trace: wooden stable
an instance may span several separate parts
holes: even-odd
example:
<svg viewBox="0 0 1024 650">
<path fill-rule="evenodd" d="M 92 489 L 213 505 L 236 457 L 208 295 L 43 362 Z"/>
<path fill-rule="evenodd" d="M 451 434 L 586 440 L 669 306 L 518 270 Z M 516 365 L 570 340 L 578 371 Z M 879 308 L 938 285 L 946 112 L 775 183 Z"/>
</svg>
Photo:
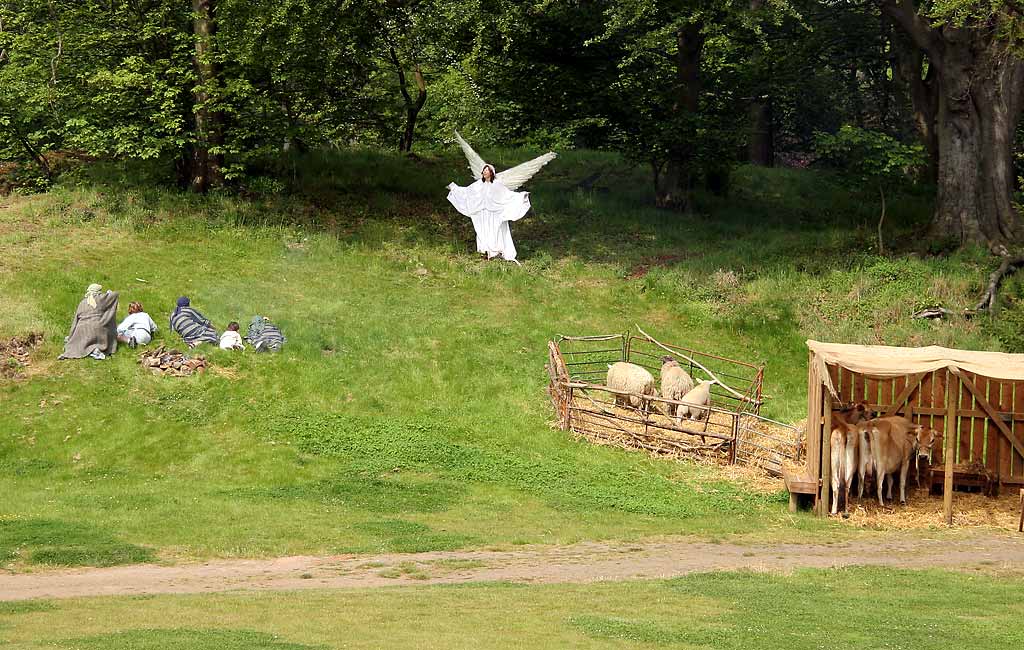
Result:
<svg viewBox="0 0 1024 650">
<path fill-rule="evenodd" d="M 798 494 L 812 495 L 816 514 L 826 516 L 830 510 L 830 438 L 832 409 L 842 404 L 866 402 L 870 410 L 886 415 L 902 415 L 937 430 L 929 474 L 941 482 L 947 523 L 952 523 L 952 495 L 955 488 L 986 483 L 990 490 L 998 491 L 1002 486 L 1024 486 L 1024 355 L 970 352 L 935 348 L 908 349 L 877 346 L 843 346 L 807 341 L 810 350 L 808 372 L 808 416 L 806 426 L 807 465 L 804 473 L 786 473 L 786 484 L 791 494 L 791 507 L 795 507 Z M 846 363 L 843 349 L 848 347 L 856 362 Z M 986 367 L 993 377 L 966 369 Z M 931 369 L 896 374 L 906 367 Z M 864 361 L 873 350 L 878 359 Z M 868 369 L 859 373 L 850 367 Z M 827 347 L 827 353 L 815 349 Z"/>
</svg>

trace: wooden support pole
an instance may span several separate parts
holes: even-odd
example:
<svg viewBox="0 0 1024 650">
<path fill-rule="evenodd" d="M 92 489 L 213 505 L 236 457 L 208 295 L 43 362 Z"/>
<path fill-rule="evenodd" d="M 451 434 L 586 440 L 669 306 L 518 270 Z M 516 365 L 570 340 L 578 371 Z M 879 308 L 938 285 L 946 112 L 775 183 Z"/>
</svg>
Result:
<svg viewBox="0 0 1024 650">
<path fill-rule="evenodd" d="M 730 454 L 730 464 L 735 466 L 736 462 L 739 432 L 739 417 L 737 414 L 733 414 L 732 419 L 732 442 Z"/>
<path fill-rule="evenodd" d="M 830 512 L 831 484 L 831 461 L 830 442 L 832 426 L 832 397 L 830 391 L 824 390 L 822 399 L 823 407 L 822 420 L 823 424 L 821 438 L 821 475 L 822 479 L 821 490 L 821 497 L 819 501 L 819 516 L 827 516 Z"/>
<path fill-rule="evenodd" d="M 944 464 L 945 468 L 944 479 L 944 514 L 947 525 L 952 525 L 953 515 L 952 505 L 953 493 L 954 451 L 957 427 L 957 410 L 959 399 L 959 377 L 951 372 L 947 371 L 946 402 L 947 409 L 944 438 Z"/>
</svg>

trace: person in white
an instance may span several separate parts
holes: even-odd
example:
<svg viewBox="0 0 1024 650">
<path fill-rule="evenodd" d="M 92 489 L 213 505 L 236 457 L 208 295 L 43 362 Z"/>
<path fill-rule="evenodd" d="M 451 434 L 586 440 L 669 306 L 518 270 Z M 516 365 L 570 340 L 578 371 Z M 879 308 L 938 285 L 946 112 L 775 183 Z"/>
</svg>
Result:
<svg viewBox="0 0 1024 650">
<path fill-rule="evenodd" d="M 497 173 L 492 165 L 486 163 L 456 131 L 455 136 L 467 158 L 475 182 L 465 188 L 453 183 L 448 184 L 449 193 L 447 198 L 460 213 L 471 218 L 476 234 L 476 250 L 490 259 L 498 257 L 518 263 L 516 250 L 511 234 L 509 222 L 520 220 L 530 209 L 529 193 L 516 191 L 546 164 L 557 156 L 551 152 L 507 170 Z"/>
<path fill-rule="evenodd" d="M 126 343 L 133 348 L 139 345 L 145 345 L 151 342 L 152 336 L 157 330 L 157 326 L 143 308 L 140 302 L 130 302 L 128 310 L 129 314 L 116 328 L 118 342 Z"/>
<path fill-rule="evenodd" d="M 243 341 L 239 332 L 239 324 L 233 321 L 229 323 L 226 330 L 222 335 L 220 339 L 219 348 L 226 350 L 244 350 L 245 348 Z"/>
</svg>

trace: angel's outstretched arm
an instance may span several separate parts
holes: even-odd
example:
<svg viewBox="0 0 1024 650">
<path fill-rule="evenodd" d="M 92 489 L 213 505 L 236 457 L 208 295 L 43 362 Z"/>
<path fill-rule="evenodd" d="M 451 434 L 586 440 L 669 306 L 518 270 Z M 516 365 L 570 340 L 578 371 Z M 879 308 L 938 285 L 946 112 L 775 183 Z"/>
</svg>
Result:
<svg viewBox="0 0 1024 650">
<path fill-rule="evenodd" d="M 455 136 L 467 159 L 469 168 L 473 176 L 474 181 L 480 179 L 485 163 L 485 162 L 460 135 L 456 130 Z"/>
<path fill-rule="evenodd" d="M 531 178 L 545 165 L 558 156 L 553 152 L 549 152 L 536 158 L 501 172 L 496 175 L 496 179 L 514 192 Z"/>
</svg>

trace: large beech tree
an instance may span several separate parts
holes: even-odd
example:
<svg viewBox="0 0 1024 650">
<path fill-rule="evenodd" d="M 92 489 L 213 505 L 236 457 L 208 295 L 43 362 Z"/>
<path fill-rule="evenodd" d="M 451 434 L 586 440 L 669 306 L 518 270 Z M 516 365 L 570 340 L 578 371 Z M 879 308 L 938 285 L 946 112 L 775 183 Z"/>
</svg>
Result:
<svg viewBox="0 0 1024 650">
<path fill-rule="evenodd" d="M 1014 138 L 1024 103 L 1024 61 L 1012 37 L 1021 30 L 1022 10 L 1011 3 L 967 2 L 945 3 L 917 2 L 910 0 L 881 0 L 882 13 L 906 34 L 917 51 L 906 57 L 914 62 L 907 73 L 911 83 L 917 123 L 934 157 L 938 190 L 930 234 L 935 238 L 953 240 L 961 244 L 980 243 L 998 251 L 1024 238 L 1024 226 L 1012 200 L 1017 181 L 1013 161 Z"/>
</svg>

